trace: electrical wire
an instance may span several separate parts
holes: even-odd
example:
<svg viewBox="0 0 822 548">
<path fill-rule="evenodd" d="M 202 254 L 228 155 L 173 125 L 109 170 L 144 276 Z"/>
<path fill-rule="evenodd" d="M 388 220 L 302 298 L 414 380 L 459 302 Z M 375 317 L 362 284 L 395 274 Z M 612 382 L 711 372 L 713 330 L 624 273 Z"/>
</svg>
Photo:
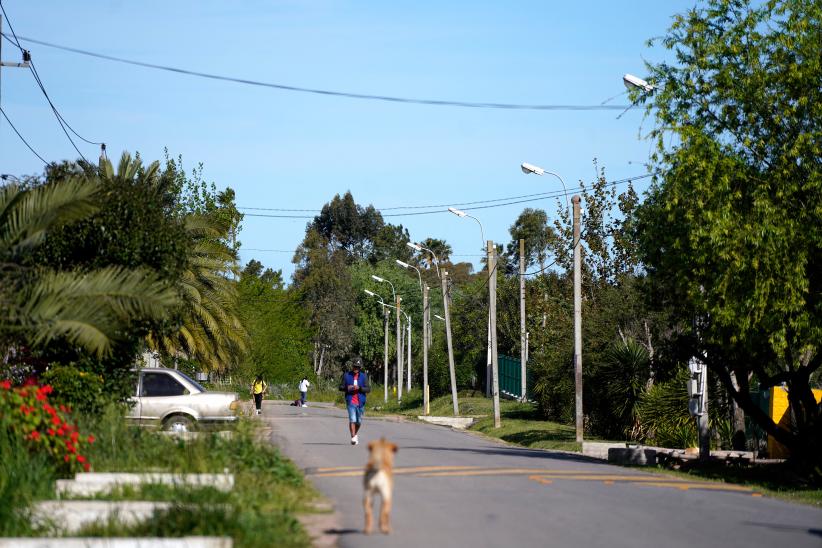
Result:
<svg viewBox="0 0 822 548">
<path fill-rule="evenodd" d="M 190 76 L 254 86 L 270 88 L 286 91 L 363 100 L 420 105 L 488 109 L 555 111 L 608 111 L 623 110 L 626 105 L 609 105 L 605 104 L 593 105 L 530 104 L 458 101 L 404 97 L 347 92 L 282 84 L 201 72 L 192 70 L 123 58 L 57 44 L 29 37 L 19 37 L 24 41 L 78 54 L 106 60 Z"/>
<path fill-rule="evenodd" d="M 92 142 L 78 134 L 65 120 L 65 118 L 61 115 L 48 94 L 37 71 L 33 59 L 29 59 L 29 69 L 37 84 L 50 106 L 62 130 L 75 150 L 86 163 L 89 163 L 67 131 L 67 127 L 78 137 L 89 144 L 102 145 L 102 143 Z M 21 45 L 19 39 L 14 30 L 10 19 L 5 11 L 5 9 L 0 1 L 0 7 L 14 39 L 13 44 L 17 46 L 21 51 L 25 51 Z"/>
<path fill-rule="evenodd" d="M 11 121 L 1 106 L 0 108 L 0 112 L 23 143 L 28 147 L 30 151 L 42 161 L 46 165 L 50 165 L 41 155 L 37 153 L 34 149 L 28 142 L 20 133 Z"/>
<path fill-rule="evenodd" d="M 564 196 L 565 190 L 548 193 L 542 193 L 535 195 L 539 197 L 480 206 L 464 208 L 465 211 L 472 211 L 482 209 L 501 207 L 542 200 L 553 197 Z M 264 214 L 249 213 L 243 213 L 244 216 L 254 217 L 271 218 L 314 219 L 316 216 L 296 215 Z M 448 213 L 448 210 L 441 210 L 438 209 L 429 211 L 383 214 L 382 217 L 394 217 L 413 216 Z M 643 174 L 606 183 L 606 186 L 614 186 L 651 177 L 653 174 Z M 280 209 L 265 209 L 275 211 L 291 211 L 295 212 L 304 211 L 312 211 L 316 212 L 320 210 L 302 210 L 282 208 Z M 417 209 L 443 207 L 442 205 L 434 205 L 430 206 L 408 206 L 408 209 Z M 496 202 L 500 200 L 507 200 L 510 198 L 502 198 L 498 199 L 473 202 L 478 203 Z M 401 209 L 398 207 L 393 208 L 377 209 L 380 212 L 391 209 Z M 582 190 L 582 186 L 569 189 L 569 191 Z M 264 208 L 256 208 L 261 210 Z"/>
</svg>

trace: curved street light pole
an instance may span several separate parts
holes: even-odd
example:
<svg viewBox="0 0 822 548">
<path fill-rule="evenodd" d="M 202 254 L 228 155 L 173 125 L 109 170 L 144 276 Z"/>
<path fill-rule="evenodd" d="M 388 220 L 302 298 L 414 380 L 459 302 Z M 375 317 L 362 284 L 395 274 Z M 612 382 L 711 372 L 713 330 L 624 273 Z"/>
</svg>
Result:
<svg viewBox="0 0 822 548">
<path fill-rule="evenodd" d="M 572 241 L 574 273 L 573 277 L 574 299 L 574 357 L 575 391 L 576 441 L 581 443 L 583 439 L 584 428 L 583 421 L 582 384 L 582 355 L 581 312 L 581 264 L 580 241 L 581 236 L 580 227 L 580 196 L 574 195 L 572 199 L 573 203 L 573 213 L 570 212 L 567 189 L 561 176 L 537 166 L 527 163 L 521 163 L 521 169 L 523 173 L 540 175 L 549 174 L 558 178 L 563 186 L 567 205 L 572 221 Z M 638 85 L 625 79 L 623 79 L 627 84 Z M 526 375 L 523 369 L 522 376 Z"/>
<path fill-rule="evenodd" d="M 425 251 L 431 254 L 433 258 L 438 277 L 441 283 L 443 298 L 443 305 L 445 317 L 446 329 L 446 337 L 448 353 L 450 381 L 451 385 L 453 412 L 454 416 L 459 416 L 459 410 L 454 359 L 450 317 L 448 298 L 447 281 L 447 271 L 440 272 L 438 267 L 439 259 L 433 251 L 416 243 L 408 242 L 407 245 L 417 251 Z"/>
<path fill-rule="evenodd" d="M 378 299 L 383 308 L 384 324 L 384 398 L 384 402 L 387 403 L 388 399 L 388 323 L 388 312 L 385 304 L 381 296 L 365 288 L 364 292 L 370 296 Z"/>
</svg>

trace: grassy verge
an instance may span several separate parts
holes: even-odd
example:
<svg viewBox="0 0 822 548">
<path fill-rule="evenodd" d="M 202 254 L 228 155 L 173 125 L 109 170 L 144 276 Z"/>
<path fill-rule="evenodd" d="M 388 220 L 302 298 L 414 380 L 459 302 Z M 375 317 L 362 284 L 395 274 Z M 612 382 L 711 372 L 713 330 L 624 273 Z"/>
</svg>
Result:
<svg viewBox="0 0 822 548">
<path fill-rule="evenodd" d="M 242 421 L 230 438 L 212 434 L 185 441 L 125 425 L 115 409 L 99 420 L 85 426 L 86 430 L 97 432 L 97 441 L 89 455 L 95 471 L 139 472 L 160 471 L 183 473 L 211 473 L 227 471 L 235 475 L 235 487 L 230 493 L 223 493 L 214 489 L 159 486 L 125 487 L 105 498 L 119 500 L 159 500 L 174 501 L 175 505 L 171 510 L 158 512 L 148 521 L 132 526 L 125 526 L 116 521 L 90 526 L 80 532 L 79 536 L 150 536 L 169 537 L 189 535 L 231 536 L 236 546 L 309 546 L 310 540 L 295 517 L 297 513 L 309 511 L 316 494 L 297 469 L 273 447 L 257 441 L 252 421 Z"/>
<path fill-rule="evenodd" d="M 723 463 L 710 463 L 708 464 L 696 464 L 687 469 L 674 470 L 661 467 L 637 467 L 641 470 L 676 477 L 681 479 L 711 481 L 746 486 L 772 497 L 822 508 L 822 488 L 808 483 L 807 478 L 798 476 L 789 466 L 783 463 L 779 464 L 748 466 L 727 465 Z"/>
<path fill-rule="evenodd" d="M 485 435 L 524 447 L 572 451 L 581 452 L 580 444 L 575 441 L 575 431 L 573 427 L 541 419 L 534 405 L 507 400 L 500 400 L 501 428 L 497 429 L 493 428 L 493 401 L 476 391 L 464 391 L 458 395 L 460 416 L 477 418 L 471 429 Z M 422 415 L 422 392 L 417 389 L 405 394 L 401 404 L 397 402 L 395 396 L 385 403 L 382 398 L 370 400 L 375 402 L 371 408 L 375 414 L 397 414 L 411 416 Z M 435 416 L 450 416 L 454 413 L 450 395 L 434 398 L 430 403 L 430 415 Z"/>
</svg>

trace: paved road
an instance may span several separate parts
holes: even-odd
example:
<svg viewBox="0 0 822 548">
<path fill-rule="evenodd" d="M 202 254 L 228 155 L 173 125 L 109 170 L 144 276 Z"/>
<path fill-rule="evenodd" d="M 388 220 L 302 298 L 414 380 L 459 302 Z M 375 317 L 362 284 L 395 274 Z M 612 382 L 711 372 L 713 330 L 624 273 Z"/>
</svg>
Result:
<svg viewBox="0 0 822 548">
<path fill-rule="evenodd" d="M 397 546 L 418 548 L 432 546 L 509 547 L 718 547 L 822 548 L 822 510 L 762 497 L 748 490 L 728 490 L 714 483 L 693 483 L 617 467 L 571 455 L 509 447 L 468 434 L 436 426 L 366 417 L 359 446 L 351 446 L 343 410 L 315 407 L 302 408 L 267 404 L 263 419 L 273 427 L 272 441 L 303 469 L 319 490 L 332 499 L 341 513 L 341 547 Z M 393 517 L 394 532 L 390 536 L 360 534 L 363 519 L 361 471 L 367 459 L 367 442 L 382 435 L 399 445 Z"/>
</svg>

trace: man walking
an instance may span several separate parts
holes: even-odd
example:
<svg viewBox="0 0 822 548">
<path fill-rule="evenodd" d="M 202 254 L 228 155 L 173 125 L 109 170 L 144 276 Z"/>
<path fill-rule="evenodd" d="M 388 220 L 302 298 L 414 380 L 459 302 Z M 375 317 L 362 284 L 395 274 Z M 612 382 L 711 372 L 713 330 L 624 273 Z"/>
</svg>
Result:
<svg viewBox="0 0 822 548">
<path fill-rule="evenodd" d="M 299 384 L 298 388 L 300 393 L 300 403 L 303 407 L 307 405 L 306 399 L 307 395 L 307 391 L 311 383 L 304 376 Z"/>
<path fill-rule="evenodd" d="M 358 445 L 358 432 L 360 428 L 366 401 L 366 395 L 371 389 L 370 383 L 367 374 L 362 371 L 362 360 L 359 356 L 352 359 L 351 366 L 351 370 L 343 374 L 339 390 L 345 393 L 347 408 L 349 419 L 349 428 L 351 436 L 351 445 Z"/>
</svg>

